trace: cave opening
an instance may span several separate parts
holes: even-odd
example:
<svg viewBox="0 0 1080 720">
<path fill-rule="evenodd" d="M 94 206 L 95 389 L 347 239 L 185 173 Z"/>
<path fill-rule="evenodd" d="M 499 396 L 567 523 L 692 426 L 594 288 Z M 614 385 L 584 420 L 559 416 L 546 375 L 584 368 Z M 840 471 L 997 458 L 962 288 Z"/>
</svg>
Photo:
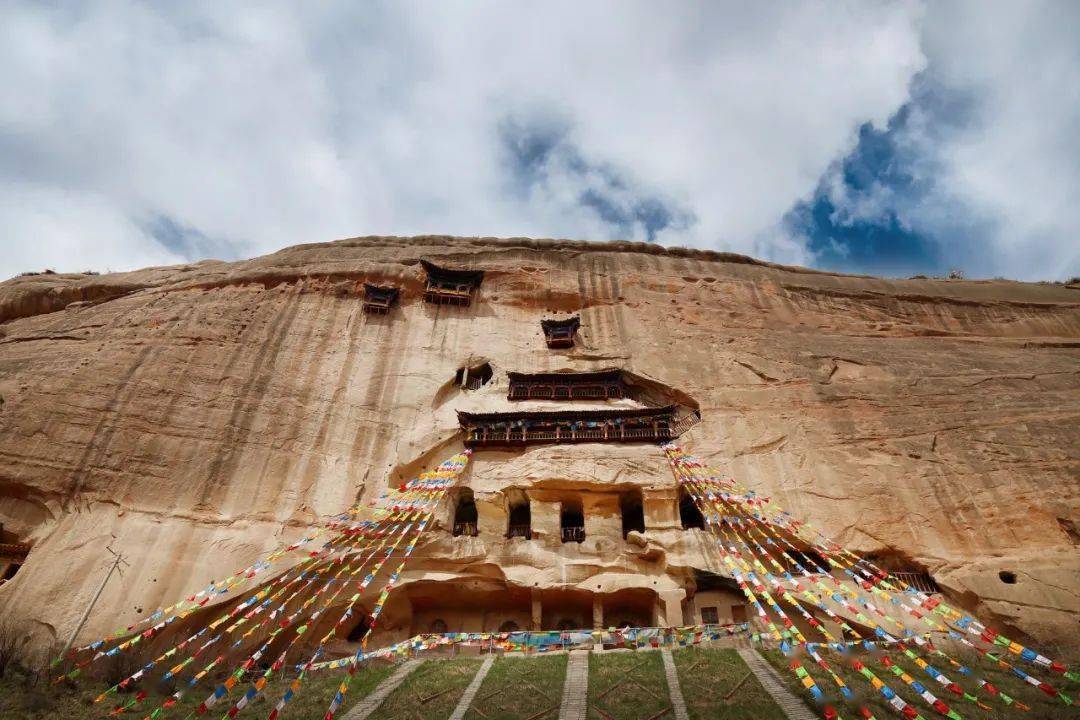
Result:
<svg viewBox="0 0 1080 720">
<path fill-rule="evenodd" d="M 453 521 L 453 536 L 470 536 L 474 537 L 478 535 L 478 513 L 472 490 L 468 488 L 462 488 L 457 497 Z"/>
<path fill-rule="evenodd" d="M 511 501 L 509 508 L 508 518 L 507 537 L 512 538 L 519 537 L 527 539 L 531 539 L 531 507 L 528 497 L 524 497 Z"/>
<path fill-rule="evenodd" d="M 679 492 L 679 514 L 682 528 L 685 530 L 694 529 L 704 529 L 705 524 L 704 518 L 693 497 L 688 493 L 684 487 L 680 487 Z"/>
<path fill-rule="evenodd" d="M 645 532 L 645 523 L 642 492 L 640 488 L 636 488 L 620 495 L 620 507 L 622 522 L 622 534 L 624 541 L 632 530 L 641 533 Z"/>
<path fill-rule="evenodd" d="M 455 384 L 466 390 L 476 390 L 485 385 L 492 379 L 494 374 L 493 369 L 490 363 L 486 362 L 474 367 L 462 367 L 457 370 L 455 374 Z"/>
<path fill-rule="evenodd" d="M 560 521 L 562 543 L 573 542 L 582 543 L 585 538 L 585 530 L 584 515 L 580 499 L 564 500 L 561 504 Z"/>
<path fill-rule="evenodd" d="M 371 629 L 371 618 L 367 613 L 363 613 L 359 622 L 351 629 L 346 637 L 347 641 L 355 643 L 361 642 Z"/>
</svg>

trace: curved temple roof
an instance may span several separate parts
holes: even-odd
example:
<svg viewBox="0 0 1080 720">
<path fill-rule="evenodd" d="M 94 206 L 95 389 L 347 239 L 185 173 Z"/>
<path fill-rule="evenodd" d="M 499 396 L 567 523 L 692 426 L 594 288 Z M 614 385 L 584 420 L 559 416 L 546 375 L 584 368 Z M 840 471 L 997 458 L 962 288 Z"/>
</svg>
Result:
<svg viewBox="0 0 1080 720">
<path fill-rule="evenodd" d="M 546 332 L 552 329 L 559 328 L 569 327 L 576 331 L 580 326 L 580 320 L 579 315 L 564 319 L 542 319 L 541 322 L 542 329 Z"/>
<path fill-rule="evenodd" d="M 431 278 L 450 280 L 456 282 L 467 282 L 478 286 L 484 277 L 484 270 L 474 270 L 454 269 L 442 267 L 421 258 L 420 263 Z"/>
</svg>

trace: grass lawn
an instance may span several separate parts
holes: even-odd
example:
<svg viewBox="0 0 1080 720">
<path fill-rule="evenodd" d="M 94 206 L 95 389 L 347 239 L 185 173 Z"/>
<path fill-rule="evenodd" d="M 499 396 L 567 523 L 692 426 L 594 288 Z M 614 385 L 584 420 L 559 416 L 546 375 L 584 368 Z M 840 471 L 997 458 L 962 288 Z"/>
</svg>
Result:
<svg viewBox="0 0 1080 720">
<path fill-rule="evenodd" d="M 465 689 L 471 681 L 479 668 L 481 660 L 474 658 L 442 658 L 427 660 L 414 670 L 397 690 L 389 696 L 375 714 L 379 719 L 422 720 L 444 720 L 452 713 Z"/>
<path fill-rule="evenodd" d="M 92 701 L 106 686 L 83 680 L 74 688 L 61 685 L 50 685 L 48 680 L 40 680 L 35 684 L 32 677 L 10 670 L 0 682 L 0 720 L 39 720 L 43 718 L 63 718 L 67 720 L 97 720 L 104 717 L 118 705 L 127 703 L 135 694 L 114 695 L 99 704 Z M 311 674 L 305 681 L 300 691 L 286 706 L 284 717 L 299 720 L 321 720 L 344 675 L 340 670 Z M 373 690 L 393 670 L 391 666 L 379 664 L 359 668 L 351 681 L 344 708 L 348 707 Z M 287 688 L 294 676 L 290 675 L 267 683 L 262 695 L 257 697 L 239 717 L 265 717 Z M 182 701 L 162 714 L 163 720 L 183 719 L 209 695 L 212 690 L 201 686 L 187 692 Z M 150 695 L 139 704 L 118 717 L 142 718 L 158 707 L 167 696 L 151 690 Z M 216 718 L 224 714 L 247 690 L 249 684 L 239 684 L 210 711 L 201 717 Z"/>
<path fill-rule="evenodd" d="M 466 720 L 551 720 L 558 715 L 565 678 L 567 659 L 565 654 L 529 657 L 503 657 L 496 659 L 483 683 L 466 716 Z"/>
<path fill-rule="evenodd" d="M 734 649 L 689 647 L 674 651 L 673 655 L 680 683 L 690 718 L 694 720 L 703 720 L 721 717 L 727 720 L 786 720 L 786 717 Z"/>
<path fill-rule="evenodd" d="M 588 717 L 592 720 L 645 720 L 653 717 L 671 705 L 660 652 L 656 651 L 638 652 L 611 652 L 589 655 L 589 670 L 588 695 L 589 702 Z"/>
<path fill-rule="evenodd" d="M 954 655 L 955 659 L 972 670 L 973 674 L 987 681 L 1009 696 L 1029 706 L 1031 710 L 1023 711 L 1015 705 L 1009 706 L 979 689 L 975 681 L 963 675 L 944 658 L 932 656 L 923 658 L 990 708 L 989 712 L 948 691 L 899 652 L 890 652 L 890 658 L 962 717 L 984 720 L 1001 720 L 1021 718 L 1028 720 L 1062 720 L 1066 718 L 1080 718 L 1080 710 L 1066 705 L 1058 698 L 1051 698 L 1006 670 L 1001 669 L 975 654 Z M 829 652 L 821 655 L 854 693 L 855 703 L 864 704 L 880 719 L 897 715 L 883 696 L 846 661 L 835 653 Z M 940 716 L 905 683 L 880 663 L 881 654 L 853 654 L 902 698 L 927 718 Z M 801 661 L 825 695 L 828 703 L 832 704 L 844 715 L 844 703 L 831 677 L 808 657 L 800 657 Z M 763 654 L 793 691 L 811 707 L 817 709 L 809 695 L 799 684 L 789 666 L 790 660 L 777 650 L 767 650 Z M 1076 700 L 1080 692 L 1080 686 L 1065 679 L 1030 667 L 1022 667 L 1024 671 L 1041 679 L 1049 679 L 1054 686 Z"/>
</svg>

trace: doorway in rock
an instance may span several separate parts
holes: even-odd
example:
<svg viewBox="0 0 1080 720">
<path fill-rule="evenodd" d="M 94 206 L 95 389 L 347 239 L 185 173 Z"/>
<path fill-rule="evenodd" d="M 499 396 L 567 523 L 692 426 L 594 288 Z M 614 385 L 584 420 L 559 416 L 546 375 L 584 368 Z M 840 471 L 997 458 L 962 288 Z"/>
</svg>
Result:
<svg viewBox="0 0 1080 720">
<path fill-rule="evenodd" d="M 679 492 L 679 514 L 682 528 L 685 530 L 692 529 L 704 529 L 704 519 L 696 503 L 693 498 L 684 488 L 680 487 Z"/>
<path fill-rule="evenodd" d="M 509 501 L 507 537 L 512 538 L 519 537 L 531 540 L 532 535 L 531 522 L 531 508 L 529 498 L 521 494 L 521 496 Z"/>
<path fill-rule="evenodd" d="M 546 589 L 541 592 L 541 628 L 545 630 L 572 630 L 593 628 L 594 604 L 594 594 L 585 590 L 571 589 Z"/>
<path fill-rule="evenodd" d="M 519 628 L 529 629 L 532 625 L 532 593 L 530 589 L 493 580 L 445 581 L 419 580 L 401 589 L 410 611 L 403 615 L 403 625 L 411 635 L 434 632 L 436 627 L 447 627 L 443 632 L 496 632 L 508 622 L 516 623 Z"/>
<path fill-rule="evenodd" d="M 585 525 L 581 499 L 563 500 L 561 504 L 560 519 L 561 539 L 563 543 L 573 542 L 582 543 L 585 539 Z"/>
<path fill-rule="evenodd" d="M 350 642 L 357 643 L 362 641 L 365 636 L 370 632 L 371 626 L 371 617 L 366 613 L 362 613 L 360 620 L 349 632 L 345 638 Z"/>
<path fill-rule="evenodd" d="M 620 495 L 620 507 L 622 522 L 622 535 L 625 540 L 631 531 L 645 532 L 645 523 L 642 492 L 640 488 L 636 488 Z"/>
<path fill-rule="evenodd" d="M 473 495 L 472 490 L 468 488 L 461 488 L 456 498 L 452 534 L 456 536 L 470 536 L 474 537 L 478 535 L 478 514 Z"/>
<path fill-rule="evenodd" d="M 601 597 L 602 617 L 602 623 L 603 627 L 625 628 L 630 627 L 650 627 L 656 625 L 656 609 L 658 597 L 654 590 L 646 588 L 626 588 L 605 594 Z"/>
</svg>

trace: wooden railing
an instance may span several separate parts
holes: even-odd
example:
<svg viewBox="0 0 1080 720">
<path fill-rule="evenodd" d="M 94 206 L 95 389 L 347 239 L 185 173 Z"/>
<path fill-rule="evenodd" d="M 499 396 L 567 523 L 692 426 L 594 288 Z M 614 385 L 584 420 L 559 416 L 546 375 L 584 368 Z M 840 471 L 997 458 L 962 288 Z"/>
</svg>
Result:
<svg viewBox="0 0 1080 720">
<path fill-rule="evenodd" d="M 507 431 L 503 430 L 470 430 L 467 435 L 466 444 L 472 446 L 491 446 L 539 443 L 613 442 L 658 442 L 667 441 L 676 436 L 667 426 L 626 429 L 619 427 L 567 430 L 560 429 L 550 430 L 540 430 L 516 429 Z"/>
<path fill-rule="evenodd" d="M 920 591 L 927 594 L 936 594 L 941 592 L 940 588 L 929 574 L 917 572 L 892 572 L 889 577 L 895 578 Z"/>
<path fill-rule="evenodd" d="M 454 524 L 453 531 L 453 536 L 467 536 L 476 537 L 478 534 L 477 524 L 469 522 L 459 522 Z"/>
<path fill-rule="evenodd" d="M 670 431 L 673 438 L 681 435 L 689 430 L 701 422 L 700 414 L 693 412 L 689 412 L 675 419 L 671 424 Z"/>
<path fill-rule="evenodd" d="M 509 399 L 514 400 L 537 399 L 552 399 L 556 400 L 575 399 L 618 399 L 624 397 L 624 391 L 617 385 L 567 385 L 539 384 L 533 385 L 515 383 L 510 387 Z"/>
<path fill-rule="evenodd" d="M 445 303 L 451 304 L 470 305 L 472 294 L 472 289 L 461 290 L 456 288 L 451 288 L 441 287 L 437 285 L 428 285 L 425 291 L 424 298 L 426 302 L 438 304 Z"/>
<path fill-rule="evenodd" d="M 568 527 L 563 527 L 561 533 L 562 541 L 563 543 L 572 542 L 582 543 L 586 537 L 585 528 L 580 526 L 570 526 Z"/>
<path fill-rule="evenodd" d="M 0 556 L 4 557 L 23 558 L 29 553 L 30 547 L 28 544 L 20 543 L 0 543 Z"/>
</svg>

